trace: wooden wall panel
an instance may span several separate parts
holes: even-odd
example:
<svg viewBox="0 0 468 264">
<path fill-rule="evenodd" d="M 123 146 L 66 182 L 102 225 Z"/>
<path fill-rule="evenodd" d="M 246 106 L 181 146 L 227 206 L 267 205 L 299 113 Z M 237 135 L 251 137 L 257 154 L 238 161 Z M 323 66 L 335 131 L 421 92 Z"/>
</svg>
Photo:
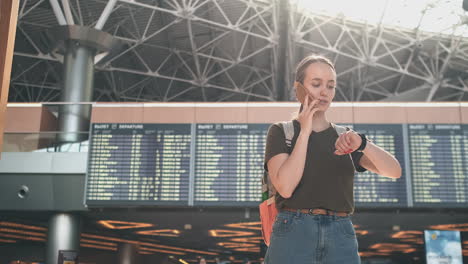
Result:
<svg viewBox="0 0 468 264">
<path fill-rule="evenodd" d="M 8 99 L 8 94 L 10 83 L 11 68 L 13 55 L 17 21 L 18 16 L 19 0 L 1 0 L 0 3 L 0 150 L 2 149 L 3 139 L 3 135 L 6 119 L 6 110 Z"/>
</svg>

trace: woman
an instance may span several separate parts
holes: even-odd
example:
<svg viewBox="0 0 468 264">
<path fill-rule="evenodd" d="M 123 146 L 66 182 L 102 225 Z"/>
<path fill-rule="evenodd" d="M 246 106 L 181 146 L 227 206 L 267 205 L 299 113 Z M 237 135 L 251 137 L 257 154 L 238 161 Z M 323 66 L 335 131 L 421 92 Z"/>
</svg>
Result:
<svg viewBox="0 0 468 264">
<path fill-rule="evenodd" d="M 296 95 L 301 94 L 297 89 L 305 89 L 305 99 L 298 97 L 302 103 L 300 112 L 293 122 L 295 133 L 290 151 L 285 142 L 285 135 L 280 124 L 273 124 L 268 132 L 265 154 L 265 162 L 270 176 L 270 180 L 277 191 L 276 198 L 276 205 L 279 211 L 273 229 L 270 244 L 265 257 L 265 264 L 349 264 L 360 263 L 356 235 L 350 217 L 354 210 L 353 187 L 355 170 L 361 172 L 368 170 L 386 177 L 397 178 L 401 177 L 401 168 L 399 163 L 389 152 L 366 140 L 365 136 L 350 130 L 340 135 L 336 132 L 334 124 L 328 121 L 326 113 L 335 95 L 336 89 L 336 73 L 333 64 L 325 57 L 313 55 L 305 58 L 298 65 L 295 79 Z"/>
</svg>

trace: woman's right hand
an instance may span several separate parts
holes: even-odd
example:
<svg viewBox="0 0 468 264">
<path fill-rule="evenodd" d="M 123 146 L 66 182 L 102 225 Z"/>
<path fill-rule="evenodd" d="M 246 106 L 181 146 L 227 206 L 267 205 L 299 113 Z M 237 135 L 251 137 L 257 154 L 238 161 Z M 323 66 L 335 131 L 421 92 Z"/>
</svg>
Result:
<svg viewBox="0 0 468 264">
<path fill-rule="evenodd" d="M 301 132 L 303 132 L 307 134 L 305 135 L 310 135 L 312 131 L 313 115 L 319 110 L 316 106 L 319 102 L 318 98 L 310 102 L 310 95 L 309 95 L 305 97 L 303 108 L 301 112 L 299 113 L 298 118 L 299 124 L 300 122 Z"/>
</svg>

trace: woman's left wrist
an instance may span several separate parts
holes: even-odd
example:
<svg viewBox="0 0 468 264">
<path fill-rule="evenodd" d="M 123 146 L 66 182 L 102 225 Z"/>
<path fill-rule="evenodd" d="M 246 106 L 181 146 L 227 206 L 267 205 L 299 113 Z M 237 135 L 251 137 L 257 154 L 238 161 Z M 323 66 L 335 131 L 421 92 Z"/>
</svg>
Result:
<svg viewBox="0 0 468 264">
<path fill-rule="evenodd" d="M 357 133 L 356 133 L 359 137 L 361 139 L 361 143 L 359 147 L 354 151 L 356 152 L 363 152 L 366 148 L 368 144 L 370 141 L 365 134 Z"/>
</svg>

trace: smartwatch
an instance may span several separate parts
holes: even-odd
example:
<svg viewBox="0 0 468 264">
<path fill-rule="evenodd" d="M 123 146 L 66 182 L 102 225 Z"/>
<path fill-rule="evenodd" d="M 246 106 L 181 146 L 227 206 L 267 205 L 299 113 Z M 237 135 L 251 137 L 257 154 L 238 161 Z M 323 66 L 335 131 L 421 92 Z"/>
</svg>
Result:
<svg viewBox="0 0 468 264">
<path fill-rule="evenodd" d="M 361 145 L 357 148 L 359 149 L 356 149 L 357 152 L 361 152 L 366 148 L 368 140 L 370 143 L 370 141 L 365 134 L 357 133 L 361 138 L 362 140 Z"/>
</svg>

